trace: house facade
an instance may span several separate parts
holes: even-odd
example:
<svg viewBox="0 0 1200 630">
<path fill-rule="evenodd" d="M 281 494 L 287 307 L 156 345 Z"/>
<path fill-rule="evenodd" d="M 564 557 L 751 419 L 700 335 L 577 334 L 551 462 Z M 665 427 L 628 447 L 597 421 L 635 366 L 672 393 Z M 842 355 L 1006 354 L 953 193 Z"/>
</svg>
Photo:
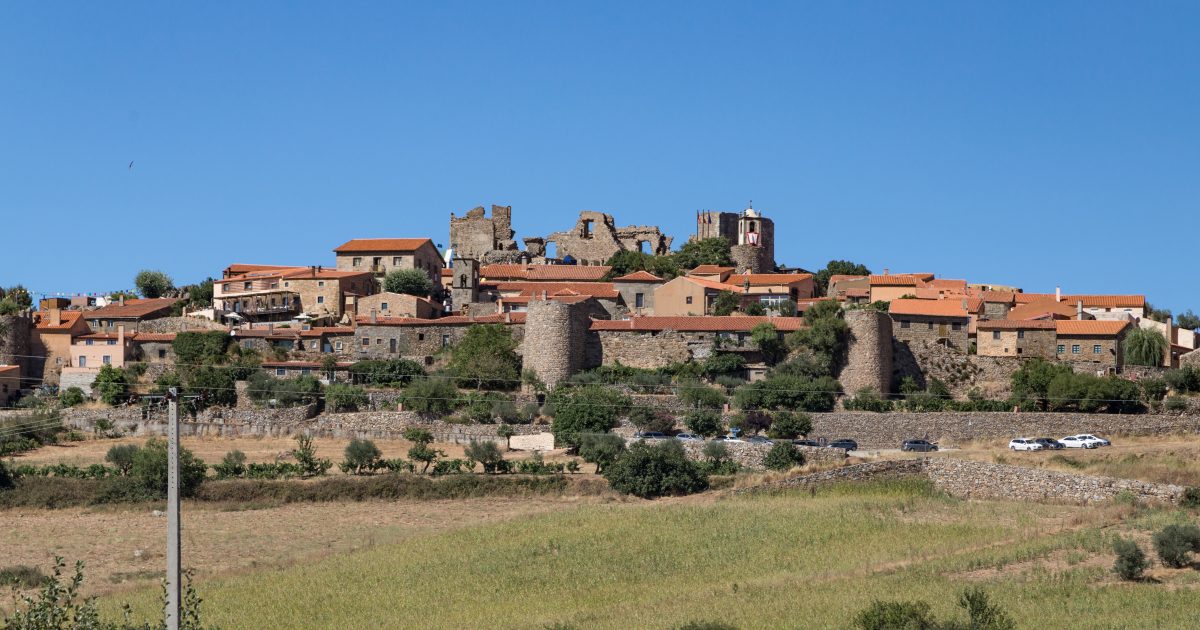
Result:
<svg viewBox="0 0 1200 630">
<path fill-rule="evenodd" d="M 1056 355 L 1056 323 L 1052 320 L 1002 320 L 981 320 L 977 325 L 976 345 L 978 356 L 1055 359 Z"/>
<path fill-rule="evenodd" d="M 34 313 L 31 334 L 31 354 L 40 358 L 34 359 L 34 374 L 40 373 L 40 377 L 45 384 L 56 386 L 59 382 L 59 376 L 63 368 L 71 364 L 71 346 L 74 338 L 92 332 L 83 317 L 83 313 L 79 311 L 69 311 L 58 308 L 53 308 Z"/>
<path fill-rule="evenodd" d="M 1123 366 L 1123 341 L 1131 327 L 1130 322 L 1121 320 L 1059 320 L 1055 322 L 1057 335 L 1056 354 L 1059 361 L 1075 364 L 1087 364 L 1095 367 L 1098 372 L 1118 370 Z"/>
<path fill-rule="evenodd" d="M 939 300 L 895 299 L 890 301 L 889 314 L 893 321 L 893 337 L 898 341 L 910 344 L 924 343 L 931 344 L 940 344 L 967 353 L 969 345 L 969 334 L 970 314 L 965 300 Z"/>
<path fill-rule="evenodd" d="M 83 317 L 91 331 L 97 333 L 115 333 L 120 326 L 127 332 L 136 332 L 141 322 L 169 316 L 179 300 L 175 298 L 129 299 L 121 297 L 118 302 L 95 310 L 83 312 Z"/>
<path fill-rule="evenodd" d="M 426 273 L 435 286 L 441 286 L 441 271 L 444 267 L 443 260 L 432 240 L 427 238 L 367 238 L 365 239 L 353 239 L 334 249 L 337 270 L 345 272 L 368 273 L 377 279 L 381 279 L 391 271 L 407 269 L 414 269 Z"/>
<path fill-rule="evenodd" d="M 214 282 L 214 308 L 232 315 L 232 319 L 247 322 L 278 322 L 304 317 L 315 322 L 329 324 L 352 320 L 356 300 L 376 293 L 376 284 L 372 273 L 333 270 L 318 266 L 277 268 L 261 271 L 251 271 Z"/>
</svg>

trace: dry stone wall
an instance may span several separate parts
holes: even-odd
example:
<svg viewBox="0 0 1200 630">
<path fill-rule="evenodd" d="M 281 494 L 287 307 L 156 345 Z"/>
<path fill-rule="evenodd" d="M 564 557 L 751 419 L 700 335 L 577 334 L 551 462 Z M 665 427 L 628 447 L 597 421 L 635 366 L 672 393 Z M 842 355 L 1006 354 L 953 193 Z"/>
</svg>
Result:
<svg viewBox="0 0 1200 630">
<path fill-rule="evenodd" d="M 764 470 L 763 461 L 772 445 L 732 442 L 726 442 L 725 445 L 729 458 L 744 468 L 752 470 Z M 794 447 L 803 454 L 807 464 L 834 465 L 844 463 L 847 458 L 845 451 L 838 449 L 801 446 Z M 679 441 L 689 459 L 701 461 L 706 459 L 703 453 L 704 447 L 710 442 L 687 440 Z M 626 443 L 631 444 L 639 440 L 627 436 Z M 650 444 L 657 443 L 651 439 Z"/>
</svg>

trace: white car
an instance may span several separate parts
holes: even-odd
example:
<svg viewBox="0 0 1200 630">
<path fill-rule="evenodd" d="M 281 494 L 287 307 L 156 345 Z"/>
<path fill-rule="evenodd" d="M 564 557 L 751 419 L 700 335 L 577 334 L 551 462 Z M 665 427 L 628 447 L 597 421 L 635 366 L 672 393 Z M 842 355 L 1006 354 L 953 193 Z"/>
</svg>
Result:
<svg viewBox="0 0 1200 630">
<path fill-rule="evenodd" d="M 1016 438 L 1009 441 L 1009 448 L 1014 451 L 1038 451 L 1043 450 L 1044 446 L 1032 438 Z"/>
<path fill-rule="evenodd" d="M 1104 445 L 1108 445 L 1107 441 L 1088 434 L 1079 434 L 1081 435 L 1068 436 L 1058 440 L 1067 448 L 1079 448 L 1092 449 Z"/>
<path fill-rule="evenodd" d="M 1111 442 L 1109 440 L 1096 436 L 1092 434 L 1079 434 L 1077 437 L 1087 440 L 1091 440 L 1096 442 L 1097 446 L 1111 446 Z"/>
</svg>

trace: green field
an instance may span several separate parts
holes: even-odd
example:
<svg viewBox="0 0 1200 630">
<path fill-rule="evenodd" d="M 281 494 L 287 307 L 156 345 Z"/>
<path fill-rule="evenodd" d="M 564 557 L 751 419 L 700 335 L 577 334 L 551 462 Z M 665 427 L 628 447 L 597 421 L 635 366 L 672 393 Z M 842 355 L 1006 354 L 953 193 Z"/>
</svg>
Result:
<svg viewBox="0 0 1200 630">
<path fill-rule="evenodd" d="M 1170 521 L 1196 518 L 1195 513 L 996 502 L 965 502 L 938 496 L 918 481 L 862 486 L 839 486 L 810 495 L 802 492 L 575 507 L 558 512 L 416 538 L 409 542 L 331 558 L 309 565 L 200 582 L 205 621 L 226 628 L 542 628 L 548 626 L 588 628 L 669 628 L 694 620 L 719 621 L 741 627 L 839 628 L 873 599 L 926 599 L 940 616 L 955 614 L 953 600 L 964 585 L 982 585 L 1024 627 L 1188 628 L 1200 617 L 1200 570 L 1157 571 L 1161 583 L 1121 584 L 1111 574 L 1110 540 L 1119 533 L 1147 532 Z M 134 610 L 147 618 L 158 611 L 157 592 L 135 594 Z M 104 601 L 109 613 L 126 597 Z"/>
</svg>

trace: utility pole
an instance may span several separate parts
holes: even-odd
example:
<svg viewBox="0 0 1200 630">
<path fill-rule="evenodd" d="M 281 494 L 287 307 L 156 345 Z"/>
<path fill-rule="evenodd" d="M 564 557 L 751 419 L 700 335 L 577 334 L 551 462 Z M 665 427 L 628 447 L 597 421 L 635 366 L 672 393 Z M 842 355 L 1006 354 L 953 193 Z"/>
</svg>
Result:
<svg viewBox="0 0 1200 630">
<path fill-rule="evenodd" d="M 168 491 L 167 504 L 168 520 L 165 625 L 168 630 L 178 630 L 180 625 L 181 601 L 180 565 L 181 561 L 180 516 L 179 434 L 178 413 L 178 393 L 176 387 L 171 387 L 167 396 L 169 416 L 168 423 Z"/>
</svg>

